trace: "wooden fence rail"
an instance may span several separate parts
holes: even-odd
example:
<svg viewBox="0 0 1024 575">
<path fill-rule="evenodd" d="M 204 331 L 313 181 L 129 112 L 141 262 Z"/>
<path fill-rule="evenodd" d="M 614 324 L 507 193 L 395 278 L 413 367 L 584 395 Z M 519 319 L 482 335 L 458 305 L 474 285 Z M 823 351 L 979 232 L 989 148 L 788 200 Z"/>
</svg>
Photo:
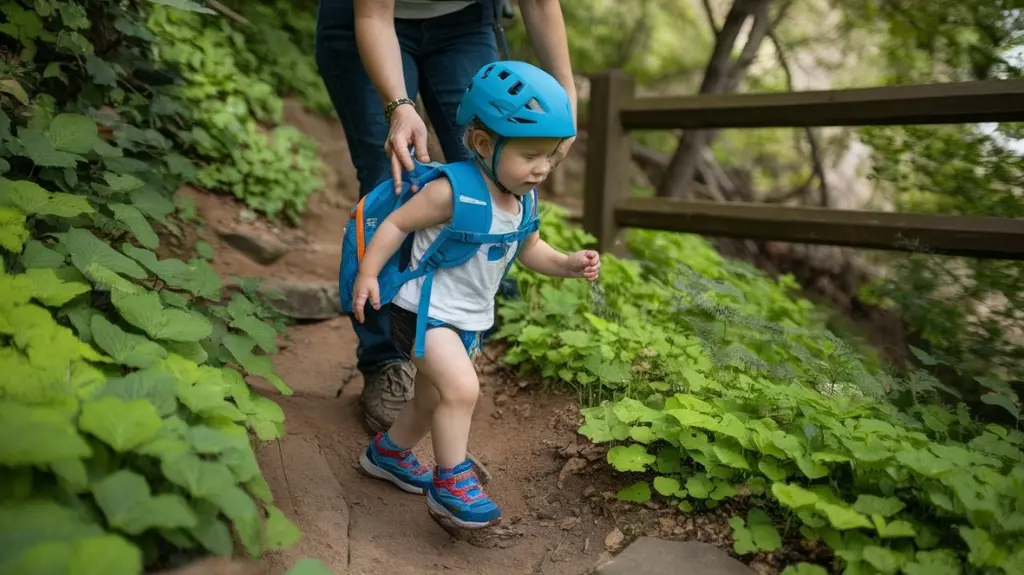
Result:
<svg viewBox="0 0 1024 575">
<path fill-rule="evenodd" d="M 1024 80 L 1013 80 L 901 86 L 835 91 L 759 94 L 706 95 L 671 98 L 635 98 L 633 78 L 618 69 L 591 77 L 583 214 L 583 227 L 597 238 L 600 250 L 613 250 L 620 227 L 632 227 L 694 233 L 713 236 L 835 245 L 897 251 L 917 251 L 982 258 L 1024 260 L 1024 219 L 952 216 L 770 206 L 760 204 L 700 202 L 669 199 L 628 197 L 631 152 L 627 132 L 637 129 L 701 129 L 935 124 L 1024 121 Z"/>
</svg>

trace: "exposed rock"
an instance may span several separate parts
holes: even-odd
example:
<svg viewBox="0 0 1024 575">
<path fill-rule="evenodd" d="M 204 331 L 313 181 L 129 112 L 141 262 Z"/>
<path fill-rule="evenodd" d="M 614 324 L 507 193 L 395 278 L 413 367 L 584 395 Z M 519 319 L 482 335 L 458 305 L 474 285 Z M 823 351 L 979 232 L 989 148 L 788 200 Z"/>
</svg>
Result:
<svg viewBox="0 0 1024 575">
<path fill-rule="evenodd" d="M 624 535 L 621 530 L 616 527 L 610 532 L 606 536 L 604 541 L 606 549 L 611 552 L 614 552 L 621 548 L 621 546 L 624 540 Z"/>
<path fill-rule="evenodd" d="M 289 246 L 280 239 L 268 231 L 247 227 L 241 227 L 231 230 L 217 231 L 219 237 L 227 244 L 261 265 L 271 265 L 286 254 L 289 250 Z"/>
<path fill-rule="evenodd" d="M 287 281 L 266 279 L 260 283 L 260 290 L 266 292 L 277 292 L 283 297 L 279 299 L 272 299 L 267 303 L 281 313 L 295 319 L 318 320 L 334 318 L 340 314 L 339 288 L 336 282 L 312 281 Z"/>
<path fill-rule="evenodd" d="M 282 513 L 302 528 L 303 536 L 293 548 L 268 554 L 266 562 L 275 568 L 271 572 L 282 573 L 303 557 L 316 557 L 339 575 L 345 574 L 349 555 L 349 506 L 344 496 L 345 490 L 339 482 L 316 439 L 299 435 L 288 434 L 278 441 L 268 445 L 257 453 L 260 467 Z"/>
<path fill-rule="evenodd" d="M 592 572 L 596 575 L 754 575 L 752 570 L 720 549 L 712 545 L 692 541 L 686 542 L 678 542 L 649 537 L 640 537 L 626 548 L 622 553 L 609 562 L 602 565 Z"/>
</svg>

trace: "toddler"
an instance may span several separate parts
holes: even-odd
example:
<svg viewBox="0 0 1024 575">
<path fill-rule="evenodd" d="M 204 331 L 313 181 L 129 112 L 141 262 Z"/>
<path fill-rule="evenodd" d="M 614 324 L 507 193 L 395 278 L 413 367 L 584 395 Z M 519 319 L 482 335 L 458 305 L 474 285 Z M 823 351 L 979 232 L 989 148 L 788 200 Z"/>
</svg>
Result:
<svg viewBox="0 0 1024 575">
<path fill-rule="evenodd" d="M 471 419 L 479 394 L 479 381 L 471 358 L 480 348 L 481 334 L 493 325 L 496 290 L 513 260 L 538 273 L 554 277 L 598 278 L 600 265 L 598 253 L 587 249 L 567 256 L 544 242 L 536 230 L 536 189 L 552 171 L 551 158 L 560 142 L 577 133 L 567 93 L 549 74 L 526 62 L 502 61 L 483 66 L 466 89 L 458 113 L 458 123 L 467 125 L 466 144 L 476 158 L 464 162 L 473 172 L 479 194 L 491 201 L 489 234 L 477 234 L 480 245 L 462 264 L 437 269 L 425 288 L 423 276 L 403 283 L 388 306 L 392 338 L 398 348 L 409 354 L 417 369 L 414 394 L 388 431 L 376 435 L 360 458 L 361 467 L 370 475 L 389 481 L 409 493 L 425 494 L 429 513 L 462 528 L 484 528 L 501 522 L 501 510 L 483 490 L 466 455 Z M 378 225 L 361 259 L 353 288 L 353 314 L 362 323 L 366 304 L 381 309 L 378 275 L 411 234 L 411 266 L 421 261 L 453 217 L 455 202 L 482 203 L 464 191 L 454 189 L 453 178 L 440 176 L 425 184 Z M 436 464 L 433 470 L 421 464 L 411 450 L 430 432 Z M 416 338 L 421 296 L 430 300 L 421 342 Z M 515 236 L 526 218 L 532 218 L 528 235 Z"/>
</svg>

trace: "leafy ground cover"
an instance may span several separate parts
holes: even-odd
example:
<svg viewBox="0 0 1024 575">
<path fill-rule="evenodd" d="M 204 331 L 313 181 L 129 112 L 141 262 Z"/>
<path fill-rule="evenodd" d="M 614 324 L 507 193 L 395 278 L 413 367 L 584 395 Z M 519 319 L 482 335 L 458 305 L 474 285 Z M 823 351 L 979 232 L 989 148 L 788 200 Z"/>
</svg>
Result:
<svg viewBox="0 0 1024 575">
<path fill-rule="evenodd" d="M 321 111 L 330 105 L 312 62 L 312 12 L 295 10 L 285 2 L 274 6 L 254 4 L 244 10 L 256 18 L 244 27 L 228 19 L 157 5 L 146 22 L 154 37 L 153 59 L 172 68 L 185 82 L 179 112 L 189 121 L 171 130 L 178 146 L 189 151 L 201 162 L 197 182 L 210 189 L 230 192 L 250 208 L 272 219 L 283 216 L 296 225 L 310 195 L 323 186 L 321 175 L 324 168 L 315 141 L 291 126 L 281 125 L 283 103 L 278 91 L 298 93 L 314 110 Z M 301 49 L 290 38 L 310 32 L 308 52 L 300 58 Z M 270 18 L 274 9 L 288 18 Z"/>
<path fill-rule="evenodd" d="M 194 214 L 194 206 L 172 200 L 172 192 L 197 172 L 175 139 L 188 121 L 186 106 L 149 58 L 154 37 L 145 24 L 153 4 L 139 2 L 38 0 L 0 3 L 3 54 L 0 109 L 0 436 L 0 573 L 132 573 L 179 564 L 202 554 L 232 555 L 238 546 L 251 556 L 291 546 L 301 534 L 278 509 L 257 465 L 253 444 L 278 438 L 284 433 L 282 410 L 272 401 L 253 392 L 242 376 L 260 375 L 288 395 L 268 356 L 285 327 L 246 280 L 230 298 L 208 262 L 213 248 L 201 242 L 188 260 L 161 256 L 161 236 L 182 233 L 181 225 Z M 165 15 L 180 8 L 206 10 L 187 0 L 162 0 L 156 10 Z M 295 572 L 324 572 L 316 563 L 304 560 Z"/>
<path fill-rule="evenodd" d="M 830 333 L 811 303 L 794 296 L 795 281 L 785 276 L 773 281 L 748 265 L 721 258 L 705 240 L 694 236 L 630 230 L 627 243 L 637 260 L 605 256 L 598 286 L 547 278 L 522 270 L 515 271 L 526 298 L 502 304 L 500 333 L 511 345 L 505 361 L 573 386 L 587 406 L 581 433 L 597 443 L 609 443 L 608 462 L 632 480 L 618 498 L 641 503 L 655 497 L 675 501 L 683 514 L 730 503 L 744 510 L 731 519 L 736 554 L 770 551 L 793 539 L 826 545 L 834 551 L 829 564 L 788 566 L 787 573 L 907 574 L 1020 573 L 1024 570 L 1024 432 L 998 425 L 977 423 L 953 391 L 928 372 L 914 368 L 895 370 Z M 565 224 L 562 210 L 545 205 L 543 223 L 547 239 L 562 249 L 577 249 L 591 238 Z M 925 363 L 936 362 L 918 350 Z"/>
</svg>

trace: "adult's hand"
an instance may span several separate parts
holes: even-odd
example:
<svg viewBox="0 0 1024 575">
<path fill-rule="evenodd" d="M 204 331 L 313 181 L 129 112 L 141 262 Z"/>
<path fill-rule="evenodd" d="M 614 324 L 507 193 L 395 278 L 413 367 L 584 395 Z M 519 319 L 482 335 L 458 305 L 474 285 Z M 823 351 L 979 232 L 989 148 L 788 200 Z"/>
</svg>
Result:
<svg viewBox="0 0 1024 575">
<path fill-rule="evenodd" d="M 430 162 L 427 146 L 427 128 L 413 105 L 403 104 L 394 109 L 391 114 L 389 135 L 385 142 L 385 153 L 391 157 L 391 169 L 395 192 L 400 195 L 402 188 L 402 171 L 412 171 L 414 166 L 410 150 L 410 146 L 414 147 L 416 159 L 422 163 Z M 417 187 L 413 186 L 412 191 L 417 191 Z"/>
</svg>

